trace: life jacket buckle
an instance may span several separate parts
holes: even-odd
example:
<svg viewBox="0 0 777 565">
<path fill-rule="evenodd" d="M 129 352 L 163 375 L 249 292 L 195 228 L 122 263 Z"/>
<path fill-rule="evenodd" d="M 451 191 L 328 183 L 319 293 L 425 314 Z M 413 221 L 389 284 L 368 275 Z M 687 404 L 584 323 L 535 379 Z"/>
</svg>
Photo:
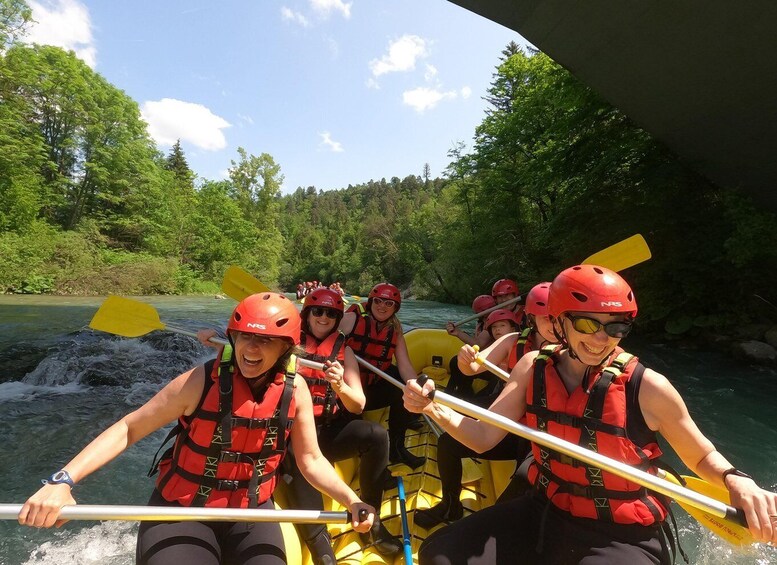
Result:
<svg viewBox="0 0 777 565">
<path fill-rule="evenodd" d="M 235 480 L 218 480 L 216 488 L 217 490 L 228 491 L 233 491 L 238 490 L 239 486 L 239 481 Z"/>
</svg>

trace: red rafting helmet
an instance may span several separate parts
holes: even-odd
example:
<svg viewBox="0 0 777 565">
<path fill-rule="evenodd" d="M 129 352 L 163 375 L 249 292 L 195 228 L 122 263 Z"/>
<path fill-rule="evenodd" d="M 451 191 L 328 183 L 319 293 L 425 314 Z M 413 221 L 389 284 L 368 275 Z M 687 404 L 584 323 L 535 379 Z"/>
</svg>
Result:
<svg viewBox="0 0 777 565">
<path fill-rule="evenodd" d="M 506 320 L 517 326 L 517 323 L 514 311 L 502 308 L 494 311 L 489 314 L 484 325 L 484 329 L 488 330 L 490 326 L 499 321 Z"/>
<path fill-rule="evenodd" d="M 519 288 L 516 282 L 510 279 L 500 279 L 494 283 L 491 294 L 495 298 L 503 295 L 510 294 L 514 294 L 517 296 L 519 293 Z"/>
<path fill-rule="evenodd" d="M 372 288 L 368 295 L 368 309 L 371 307 L 373 298 L 378 297 L 388 300 L 392 300 L 396 302 L 396 308 L 395 312 L 399 311 L 401 304 L 401 294 L 398 288 L 392 284 L 383 282 L 376 285 Z"/>
<path fill-rule="evenodd" d="M 300 344 L 301 319 L 296 307 L 286 296 L 277 293 L 267 292 L 250 295 L 239 303 L 234 310 L 227 327 L 228 332 L 236 331 L 286 339 L 296 345 Z"/>
<path fill-rule="evenodd" d="M 561 272 L 553 281 L 550 288 L 548 309 L 550 317 L 557 318 L 562 314 L 570 311 L 604 313 L 621 313 L 628 314 L 632 318 L 636 317 L 637 311 L 637 304 L 632 290 L 626 281 L 617 273 L 607 268 L 594 265 L 577 265 Z"/>
<path fill-rule="evenodd" d="M 320 307 L 333 309 L 337 311 L 342 315 L 344 311 L 344 303 L 340 294 L 332 289 L 322 287 L 313 291 L 305 297 L 302 312 L 303 318 L 306 311 L 313 307 Z"/>
<path fill-rule="evenodd" d="M 494 298 L 490 295 L 479 295 L 473 300 L 472 305 L 472 309 L 474 313 L 479 313 L 492 307 L 496 306 L 496 302 Z"/>
<path fill-rule="evenodd" d="M 536 285 L 530 290 L 526 298 L 525 309 L 524 308 L 525 313 L 537 316 L 548 316 L 548 301 L 549 291 L 551 286 L 551 282 L 544 282 Z"/>
</svg>

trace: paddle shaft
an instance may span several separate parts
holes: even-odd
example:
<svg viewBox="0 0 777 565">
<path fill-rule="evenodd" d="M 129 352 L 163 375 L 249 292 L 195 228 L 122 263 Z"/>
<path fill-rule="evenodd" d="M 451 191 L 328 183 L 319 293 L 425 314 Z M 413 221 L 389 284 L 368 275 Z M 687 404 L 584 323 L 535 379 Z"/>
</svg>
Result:
<svg viewBox="0 0 777 565">
<path fill-rule="evenodd" d="M 351 522 L 351 512 L 303 510 L 274 510 L 231 508 L 211 508 L 105 505 L 69 505 L 62 508 L 59 518 L 69 520 L 101 520 L 136 521 L 196 521 L 261 522 L 284 522 L 322 524 Z M 16 520 L 23 505 L 2 503 L 0 507 L 0 520 Z"/>
<path fill-rule="evenodd" d="M 486 367 L 490 371 L 505 381 L 509 380 L 511 374 L 509 373 L 490 361 L 486 358 L 479 354 L 474 357 L 477 363 Z"/>
<path fill-rule="evenodd" d="M 553 449 L 578 460 L 625 478 L 642 486 L 718 517 L 726 519 L 743 526 L 747 527 L 743 511 L 715 499 L 661 479 L 655 476 L 552 435 L 524 426 L 510 419 L 435 389 L 430 396 L 432 400 L 472 418 L 480 420 L 548 448 Z M 384 372 L 357 356 L 357 361 L 371 371 L 399 387 L 405 386 Z M 425 374 L 418 378 L 418 385 L 423 385 L 428 378 Z"/>
<path fill-rule="evenodd" d="M 407 518 L 406 499 L 406 495 L 404 487 L 404 482 L 401 476 L 396 477 L 403 533 L 403 541 L 405 565 L 413 565 L 412 548 L 409 527 Z"/>
<path fill-rule="evenodd" d="M 457 398 L 435 389 L 430 396 L 434 401 L 475 419 L 483 421 L 548 448 L 553 449 L 578 460 L 625 478 L 642 486 L 709 513 L 747 527 L 743 511 L 730 506 L 720 501 L 664 480 L 619 461 L 607 457 L 552 435 L 522 425 L 510 419 Z M 418 381 L 421 386 L 426 379 L 419 378 Z"/>
<path fill-rule="evenodd" d="M 477 313 L 469 316 L 459 321 L 454 323 L 454 327 L 458 327 L 470 321 L 474 320 L 478 318 L 486 315 L 496 310 L 504 308 L 513 304 L 516 302 L 521 301 L 525 299 L 525 293 L 524 295 L 520 295 Z"/>
</svg>

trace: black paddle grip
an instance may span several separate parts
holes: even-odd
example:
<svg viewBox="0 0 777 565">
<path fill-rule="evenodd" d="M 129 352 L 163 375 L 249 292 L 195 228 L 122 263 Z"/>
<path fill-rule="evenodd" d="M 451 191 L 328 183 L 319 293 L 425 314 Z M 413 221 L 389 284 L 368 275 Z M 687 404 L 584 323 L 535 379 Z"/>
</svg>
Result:
<svg viewBox="0 0 777 565">
<path fill-rule="evenodd" d="M 428 375 L 424 373 L 423 373 L 418 376 L 417 380 L 417 384 L 422 387 L 429 379 Z M 427 397 L 431 400 L 433 401 L 436 390 L 431 390 Z"/>
</svg>

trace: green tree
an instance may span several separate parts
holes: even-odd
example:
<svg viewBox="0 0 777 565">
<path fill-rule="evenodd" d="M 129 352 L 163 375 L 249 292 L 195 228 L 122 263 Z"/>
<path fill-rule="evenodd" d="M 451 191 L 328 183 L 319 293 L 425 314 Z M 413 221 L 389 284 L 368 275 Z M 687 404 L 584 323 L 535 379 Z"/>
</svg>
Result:
<svg viewBox="0 0 777 565">
<path fill-rule="evenodd" d="M 28 4 L 23 0 L 0 0 L 0 55 L 11 44 L 24 34 L 26 26 L 32 21 L 32 12 Z"/>
</svg>

